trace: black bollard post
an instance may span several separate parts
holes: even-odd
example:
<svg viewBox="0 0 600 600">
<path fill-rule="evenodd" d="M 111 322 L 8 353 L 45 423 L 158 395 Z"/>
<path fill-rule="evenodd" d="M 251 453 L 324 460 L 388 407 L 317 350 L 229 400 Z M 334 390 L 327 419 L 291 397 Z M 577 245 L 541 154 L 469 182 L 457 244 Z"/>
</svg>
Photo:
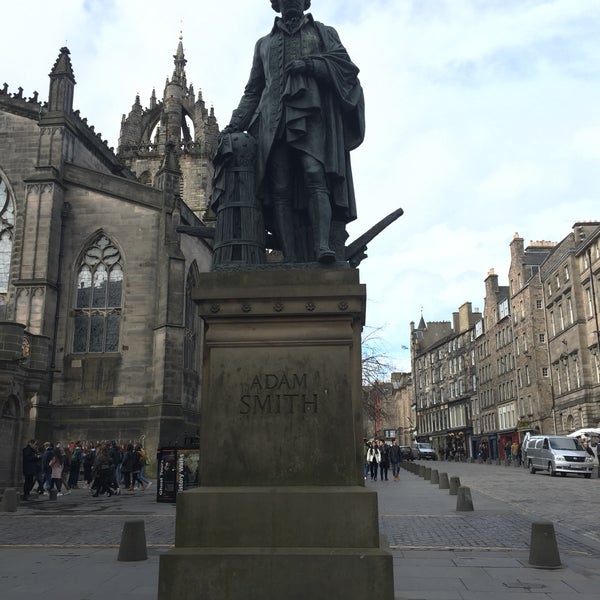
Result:
<svg viewBox="0 0 600 600">
<path fill-rule="evenodd" d="M 144 520 L 137 520 L 135 521 L 126 521 L 124 524 L 118 556 L 118 561 L 140 561 L 148 559 L 144 525 Z"/>
</svg>

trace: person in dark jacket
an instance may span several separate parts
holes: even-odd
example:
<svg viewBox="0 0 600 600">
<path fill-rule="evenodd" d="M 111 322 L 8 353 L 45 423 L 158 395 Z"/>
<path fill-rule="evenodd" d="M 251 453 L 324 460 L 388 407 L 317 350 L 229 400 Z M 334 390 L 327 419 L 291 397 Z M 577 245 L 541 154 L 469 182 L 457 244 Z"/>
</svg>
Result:
<svg viewBox="0 0 600 600">
<path fill-rule="evenodd" d="M 52 484 L 52 470 L 50 466 L 50 461 L 52 460 L 54 452 L 54 446 L 51 441 L 44 443 L 44 451 L 41 458 L 42 466 L 42 477 L 43 481 L 42 483 L 43 493 L 47 494 L 51 488 Z"/>
<path fill-rule="evenodd" d="M 114 489 L 114 466 L 111 461 L 108 447 L 102 446 L 96 454 L 93 470 L 94 472 L 94 481 L 91 488 L 94 490 L 93 497 L 97 497 L 104 494 L 111 496 L 120 492 L 119 488 Z"/>
<path fill-rule="evenodd" d="M 84 449 L 83 454 L 83 459 L 82 459 L 84 475 L 84 487 L 89 488 L 93 480 L 93 476 L 92 471 L 96 456 L 95 448 L 90 446 Z"/>
<path fill-rule="evenodd" d="M 389 459 L 389 446 L 384 442 L 380 440 L 379 446 L 381 456 L 380 467 L 380 481 L 388 481 Z"/>
<path fill-rule="evenodd" d="M 22 467 L 24 478 L 23 493 L 22 500 L 28 500 L 39 472 L 41 455 L 38 451 L 38 442 L 32 438 L 22 452 Z"/>
<path fill-rule="evenodd" d="M 400 449 L 398 443 L 395 439 L 389 452 L 389 456 L 392 467 L 393 480 L 399 481 L 400 465 L 402 459 Z"/>
<path fill-rule="evenodd" d="M 78 489 L 78 484 L 80 471 L 81 467 L 82 458 L 82 454 L 81 441 L 76 441 L 74 447 L 71 454 L 69 469 L 68 487 L 71 489 Z"/>
<path fill-rule="evenodd" d="M 125 452 L 123 456 L 122 468 L 122 472 L 126 489 L 129 491 L 134 491 L 136 484 L 144 490 L 146 489 L 146 485 L 141 482 L 139 478 L 139 474 L 141 470 L 141 465 L 140 454 L 134 448 L 133 444 L 128 444 Z"/>
</svg>

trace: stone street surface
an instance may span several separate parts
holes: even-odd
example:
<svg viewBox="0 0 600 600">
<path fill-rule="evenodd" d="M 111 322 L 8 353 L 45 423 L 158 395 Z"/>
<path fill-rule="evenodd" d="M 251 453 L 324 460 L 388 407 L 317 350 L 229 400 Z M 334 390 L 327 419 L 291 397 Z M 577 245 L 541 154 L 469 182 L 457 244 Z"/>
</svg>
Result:
<svg viewBox="0 0 600 600">
<path fill-rule="evenodd" d="M 474 511 L 456 512 L 457 497 L 414 474 L 402 469 L 400 481 L 368 481 L 367 487 L 378 491 L 382 538 L 393 555 L 396 598 L 410 600 L 532 599 L 541 600 L 598 600 L 600 593 L 600 481 L 573 476 L 553 478 L 544 473 L 529 474 L 526 469 L 493 465 L 433 461 L 421 463 L 460 479 L 462 485 L 471 488 Z M 16 513 L 0 513 L 0 600 L 93 600 L 101 598 L 156 600 L 159 556 L 174 544 L 175 509 L 173 504 L 157 503 L 154 486 L 145 492 L 124 492 L 117 498 L 92 498 L 87 490 L 75 490 L 53 502 L 44 497 L 21 504 Z M 528 564 L 532 522 L 542 520 L 553 521 L 563 568 L 553 570 L 534 568 Z M 117 558 L 124 522 L 143 519 L 149 558 L 145 561 L 119 562 Z"/>
</svg>

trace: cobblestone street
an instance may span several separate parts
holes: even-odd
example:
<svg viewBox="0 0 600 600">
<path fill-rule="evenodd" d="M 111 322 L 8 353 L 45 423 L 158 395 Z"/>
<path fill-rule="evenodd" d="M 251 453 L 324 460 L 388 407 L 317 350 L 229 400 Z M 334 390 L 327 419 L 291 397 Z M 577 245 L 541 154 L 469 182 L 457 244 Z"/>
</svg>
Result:
<svg viewBox="0 0 600 600">
<path fill-rule="evenodd" d="M 521 513 L 529 518 L 546 519 L 576 535 L 583 545 L 588 538 L 594 542 L 600 542 L 600 520 L 593 518 L 600 508 L 600 482 L 596 474 L 589 480 L 577 475 L 562 477 L 552 477 L 547 473 L 539 472 L 532 476 L 526 468 L 491 464 L 463 463 L 440 461 L 431 461 L 424 464 L 452 476 L 460 477 L 461 484 L 488 496 L 506 503 L 507 509 L 516 514 Z"/>
</svg>

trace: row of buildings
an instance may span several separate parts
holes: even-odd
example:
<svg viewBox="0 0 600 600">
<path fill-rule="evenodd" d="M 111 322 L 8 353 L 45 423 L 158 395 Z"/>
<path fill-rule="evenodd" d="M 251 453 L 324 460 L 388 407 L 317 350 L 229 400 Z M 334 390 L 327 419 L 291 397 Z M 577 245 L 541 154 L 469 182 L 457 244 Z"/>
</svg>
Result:
<svg viewBox="0 0 600 600">
<path fill-rule="evenodd" d="M 396 437 L 405 445 L 414 440 L 431 442 L 438 451 L 445 452 L 446 448 L 472 456 L 503 457 L 506 443 L 521 442 L 526 433 L 567 434 L 581 428 L 598 428 L 600 420 L 600 222 L 578 222 L 560 243 L 532 242 L 526 247 L 522 238 L 516 233 L 510 245 L 509 285 L 500 285 L 498 276 L 492 269 L 485 280 L 484 312 L 473 309 L 470 302 L 464 303 L 452 317 L 452 321 L 411 323 L 411 373 L 393 373 L 391 380 L 392 393 L 381 395 L 381 408 L 374 422 L 375 434 Z"/>
</svg>

